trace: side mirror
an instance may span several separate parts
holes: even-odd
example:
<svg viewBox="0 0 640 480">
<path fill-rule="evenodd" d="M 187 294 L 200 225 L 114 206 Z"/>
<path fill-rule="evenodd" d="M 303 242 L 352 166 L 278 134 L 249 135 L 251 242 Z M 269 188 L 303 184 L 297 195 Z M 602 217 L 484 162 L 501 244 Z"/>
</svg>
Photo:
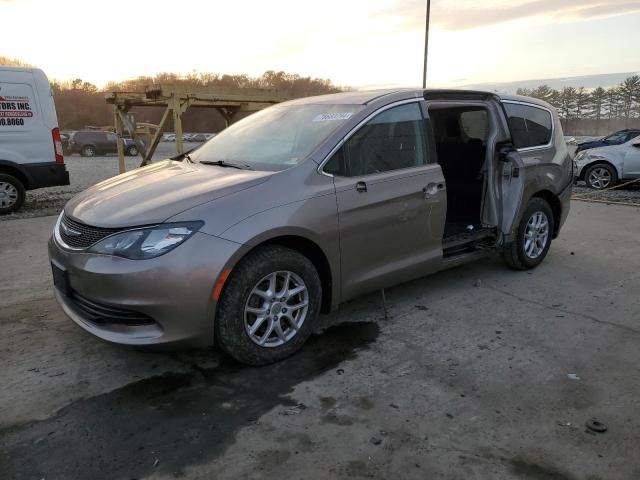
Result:
<svg viewBox="0 0 640 480">
<path fill-rule="evenodd" d="M 631 145 L 634 147 L 639 148 L 640 148 L 640 143 L 635 143 Z"/>
</svg>

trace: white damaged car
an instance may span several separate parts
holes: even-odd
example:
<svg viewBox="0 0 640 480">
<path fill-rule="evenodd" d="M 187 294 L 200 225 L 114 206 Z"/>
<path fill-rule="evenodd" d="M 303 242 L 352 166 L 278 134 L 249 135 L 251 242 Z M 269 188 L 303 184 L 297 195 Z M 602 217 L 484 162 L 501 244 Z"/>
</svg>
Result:
<svg viewBox="0 0 640 480">
<path fill-rule="evenodd" d="M 589 187 L 600 190 L 612 187 L 620 182 L 640 178 L 640 137 L 636 137 L 622 144 L 600 147 L 582 151 L 576 155 L 575 159 L 577 180 L 584 180 Z"/>
</svg>

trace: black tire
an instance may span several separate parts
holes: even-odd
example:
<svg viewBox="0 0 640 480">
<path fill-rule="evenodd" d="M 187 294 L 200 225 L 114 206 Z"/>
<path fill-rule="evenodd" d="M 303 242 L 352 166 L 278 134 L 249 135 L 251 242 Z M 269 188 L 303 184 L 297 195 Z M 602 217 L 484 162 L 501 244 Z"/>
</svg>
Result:
<svg viewBox="0 0 640 480">
<path fill-rule="evenodd" d="M 511 268 L 518 270 L 527 270 L 537 267 L 545 258 L 549 250 L 554 233 L 554 219 L 552 210 L 548 203 L 543 199 L 534 197 L 529 202 L 521 218 L 516 232 L 516 236 L 514 240 L 505 244 L 503 248 L 502 254 L 504 262 Z M 530 257 L 525 250 L 525 235 L 527 231 L 527 224 L 537 212 L 541 212 L 547 217 L 548 229 L 546 243 L 542 251 L 534 258 Z"/>
<path fill-rule="evenodd" d="M 618 181 L 617 172 L 615 168 L 609 164 L 604 163 L 600 163 L 590 166 L 585 172 L 584 178 L 587 186 L 593 189 L 600 190 L 612 187 L 616 185 Z M 598 170 L 603 170 L 607 172 L 610 177 L 609 184 L 596 183 L 592 177 L 592 173 L 600 171 Z"/>
<path fill-rule="evenodd" d="M 91 145 L 86 145 L 81 148 L 80 152 L 81 156 L 86 157 L 93 157 L 95 156 L 97 152 L 95 147 Z"/>
<path fill-rule="evenodd" d="M 126 148 L 126 155 L 129 156 L 137 156 L 139 152 L 137 146 L 133 145 L 131 145 Z"/>
<path fill-rule="evenodd" d="M 6 174 L 0 174 L 0 215 L 8 214 L 20 208 L 23 204 L 25 200 L 26 192 L 24 185 L 20 180 L 12 175 Z"/>
<path fill-rule="evenodd" d="M 222 350 L 240 362 L 255 366 L 266 365 L 284 359 L 299 350 L 313 332 L 320 311 L 322 294 L 321 282 L 315 267 L 308 258 L 296 251 L 285 247 L 275 246 L 258 247 L 239 262 L 226 282 L 218 304 L 215 329 L 216 341 Z M 269 347 L 261 346 L 254 342 L 245 328 L 245 307 L 254 288 L 269 274 L 281 271 L 289 271 L 299 276 L 307 288 L 309 300 L 306 317 L 296 334 L 282 345 Z"/>
</svg>

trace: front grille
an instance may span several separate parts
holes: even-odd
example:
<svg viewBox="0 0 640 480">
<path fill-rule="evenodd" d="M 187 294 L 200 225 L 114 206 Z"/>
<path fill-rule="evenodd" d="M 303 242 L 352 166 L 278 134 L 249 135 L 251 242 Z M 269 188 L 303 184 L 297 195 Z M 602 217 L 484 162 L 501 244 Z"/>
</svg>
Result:
<svg viewBox="0 0 640 480">
<path fill-rule="evenodd" d="M 149 316 L 139 312 L 108 306 L 90 299 L 79 294 L 75 291 L 71 291 L 70 297 L 75 307 L 82 313 L 84 318 L 94 323 L 103 324 L 117 324 L 133 326 L 154 324 L 154 320 Z"/>
<path fill-rule="evenodd" d="M 63 215 L 59 229 L 59 233 L 60 237 L 65 244 L 72 248 L 81 249 L 87 248 L 106 237 L 123 230 L 122 228 L 105 228 L 89 226 L 73 220 L 67 216 Z"/>
</svg>

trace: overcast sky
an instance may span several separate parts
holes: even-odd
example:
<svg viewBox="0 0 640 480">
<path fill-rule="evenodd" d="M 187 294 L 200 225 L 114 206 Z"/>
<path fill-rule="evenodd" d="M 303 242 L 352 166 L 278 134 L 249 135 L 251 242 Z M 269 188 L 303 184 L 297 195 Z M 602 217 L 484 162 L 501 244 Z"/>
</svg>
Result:
<svg viewBox="0 0 640 480">
<path fill-rule="evenodd" d="M 0 55 L 18 58 L 43 68 L 50 77 L 60 79 L 81 78 L 101 86 L 108 81 L 165 71 L 185 73 L 193 70 L 258 75 L 269 69 L 327 78 L 342 86 L 412 86 L 421 83 L 425 4 L 424 0 L 324 0 L 316 2 L 301 0 L 191 0 L 170 1 L 110 0 L 0 0 L 3 39 Z M 640 70 L 640 1 L 608 0 L 433 0 L 428 84 L 442 86 L 634 71 Z"/>
</svg>

